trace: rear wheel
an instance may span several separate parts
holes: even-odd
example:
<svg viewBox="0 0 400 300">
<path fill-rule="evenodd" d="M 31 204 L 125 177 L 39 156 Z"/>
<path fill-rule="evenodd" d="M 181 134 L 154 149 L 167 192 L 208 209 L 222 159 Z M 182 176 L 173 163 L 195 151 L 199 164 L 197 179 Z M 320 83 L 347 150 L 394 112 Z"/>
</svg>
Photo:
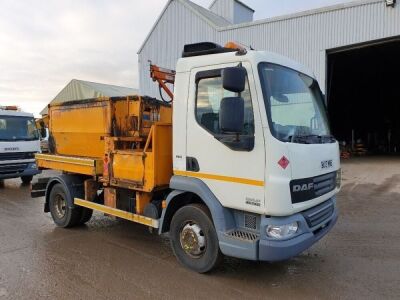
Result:
<svg viewBox="0 0 400 300">
<path fill-rule="evenodd" d="M 170 230 L 171 244 L 175 255 L 180 263 L 192 270 L 201 273 L 205 273 L 211 271 L 221 261 L 222 255 L 220 251 L 217 234 L 207 208 L 203 205 L 197 204 L 193 204 L 180 208 L 175 214 L 171 222 Z"/>
<path fill-rule="evenodd" d="M 21 179 L 24 184 L 28 184 L 32 181 L 33 177 L 34 176 L 22 176 Z"/>
<path fill-rule="evenodd" d="M 49 200 L 49 206 L 51 215 L 56 225 L 63 228 L 72 227 L 79 224 L 82 217 L 82 211 L 81 207 L 72 208 L 68 205 L 67 194 L 62 184 L 55 184 L 50 193 Z"/>
</svg>

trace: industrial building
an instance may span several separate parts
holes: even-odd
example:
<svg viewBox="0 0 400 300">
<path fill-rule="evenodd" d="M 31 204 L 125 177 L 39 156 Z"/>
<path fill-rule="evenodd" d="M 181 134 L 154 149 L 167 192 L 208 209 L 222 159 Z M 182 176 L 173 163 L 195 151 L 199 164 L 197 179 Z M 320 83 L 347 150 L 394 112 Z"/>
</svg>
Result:
<svg viewBox="0 0 400 300">
<path fill-rule="evenodd" d="M 396 72 L 400 66 L 399 52 L 400 48 L 400 10 L 395 1 L 385 0 L 370 0 L 358 1 L 262 20 L 253 20 L 254 11 L 243 2 L 236 0 L 214 0 L 208 9 L 195 4 L 188 0 L 169 0 L 138 52 L 139 57 L 140 93 L 159 97 L 158 87 L 149 78 L 149 61 L 163 67 L 174 68 L 185 44 L 206 41 L 210 41 L 224 44 L 228 41 L 237 41 L 258 50 L 269 50 L 289 57 L 309 67 L 315 74 L 326 97 L 333 133 L 340 140 L 359 144 L 375 153 L 396 153 L 400 151 L 400 106 Z"/>
</svg>

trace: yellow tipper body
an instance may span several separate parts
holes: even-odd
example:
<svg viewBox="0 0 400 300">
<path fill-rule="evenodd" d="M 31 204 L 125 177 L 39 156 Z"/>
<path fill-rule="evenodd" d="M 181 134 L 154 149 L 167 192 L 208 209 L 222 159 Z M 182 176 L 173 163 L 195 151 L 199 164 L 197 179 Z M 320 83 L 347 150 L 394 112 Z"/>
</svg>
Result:
<svg viewBox="0 0 400 300">
<path fill-rule="evenodd" d="M 54 169 L 72 173 L 92 176 L 105 187 L 112 188 L 122 188 L 147 193 L 160 189 L 167 188 L 172 174 L 172 107 L 152 98 L 136 96 L 130 96 L 121 98 L 102 98 L 76 101 L 55 105 L 49 107 L 49 146 L 50 154 L 43 154 L 37 155 L 37 163 L 40 168 Z M 148 203 L 149 199 L 141 195 L 144 202 Z"/>
</svg>

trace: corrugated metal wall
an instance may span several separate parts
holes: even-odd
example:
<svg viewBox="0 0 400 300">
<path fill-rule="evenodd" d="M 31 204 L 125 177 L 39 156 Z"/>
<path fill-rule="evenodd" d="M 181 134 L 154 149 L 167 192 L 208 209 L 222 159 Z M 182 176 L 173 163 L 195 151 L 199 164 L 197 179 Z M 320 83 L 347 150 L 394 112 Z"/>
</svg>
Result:
<svg viewBox="0 0 400 300">
<path fill-rule="evenodd" d="M 213 41 L 223 44 L 230 40 L 235 40 L 254 47 L 259 50 L 268 50 L 279 53 L 294 59 L 304 64 L 313 70 L 323 90 L 325 85 L 326 61 L 326 51 L 330 49 L 372 41 L 391 37 L 400 36 L 400 4 L 394 8 L 386 7 L 385 1 L 377 0 L 368 0 L 357 3 L 343 4 L 329 10 L 318 10 L 306 15 L 294 15 L 289 18 L 278 18 L 272 19 L 267 22 L 255 22 L 248 26 L 238 25 L 219 30 L 215 29 L 177 1 L 173 1 L 164 16 L 139 55 L 140 67 L 140 87 L 142 93 L 158 97 L 158 90 L 148 77 L 148 71 L 145 66 L 148 58 L 164 67 L 173 68 L 185 43 L 205 41 Z"/>
<path fill-rule="evenodd" d="M 219 0 L 214 2 L 210 8 L 210 10 L 216 14 L 221 16 L 232 23 L 233 25 L 234 21 L 234 2 L 231 0 Z"/>
<path fill-rule="evenodd" d="M 236 1 L 234 1 L 233 12 L 233 24 L 238 24 L 242 23 L 251 22 L 253 21 L 253 18 L 254 12 L 248 8 L 244 6 L 240 3 Z"/>
<path fill-rule="evenodd" d="M 174 69 L 178 58 L 181 56 L 184 44 L 195 43 L 201 41 L 212 40 L 216 40 L 216 30 L 208 23 L 183 5 L 178 1 L 172 1 L 153 32 L 144 46 L 139 56 L 139 85 L 141 94 L 159 98 L 158 86 L 149 78 L 149 59 L 153 63 L 166 68 Z"/>
</svg>

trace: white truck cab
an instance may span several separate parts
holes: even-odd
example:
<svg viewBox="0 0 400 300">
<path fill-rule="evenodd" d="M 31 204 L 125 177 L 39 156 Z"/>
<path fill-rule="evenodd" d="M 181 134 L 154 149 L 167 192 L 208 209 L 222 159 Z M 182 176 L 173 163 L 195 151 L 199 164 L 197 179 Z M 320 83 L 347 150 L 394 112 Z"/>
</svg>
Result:
<svg viewBox="0 0 400 300">
<path fill-rule="evenodd" d="M 34 118 L 32 114 L 19 111 L 16 107 L 0 107 L 0 180 L 20 177 L 24 184 L 31 182 L 33 176 L 41 172 L 37 168 L 34 155 L 40 151 L 40 147 L 39 134 L 37 130 Z"/>
<path fill-rule="evenodd" d="M 310 70 L 292 60 L 270 52 L 246 50 L 234 51 L 209 43 L 186 46 L 183 56 L 177 63 L 174 94 L 173 115 L 173 175 L 170 186 L 174 190 L 167 200 L 171 201 L 181 193 L 192 193 L 199 197 L 209 208 L 218 238 L 219 248 L 223 254 L 252 260 L 279 261 L 295 256 L 311 246 L 332 228 L 337 219 L 336 195 L 340 188 L 340 163 L 338 142 L 331 136 L 323 97 L 317 82 Z M 194 225 L 186 225 L 183 230 L 189 230 L 197 243 L 195 249 L 206 248 L 200 229 Z M 192 247 L 184 244 L 181 233 L 181 245 L 190 257 Z"/>
</svg>

